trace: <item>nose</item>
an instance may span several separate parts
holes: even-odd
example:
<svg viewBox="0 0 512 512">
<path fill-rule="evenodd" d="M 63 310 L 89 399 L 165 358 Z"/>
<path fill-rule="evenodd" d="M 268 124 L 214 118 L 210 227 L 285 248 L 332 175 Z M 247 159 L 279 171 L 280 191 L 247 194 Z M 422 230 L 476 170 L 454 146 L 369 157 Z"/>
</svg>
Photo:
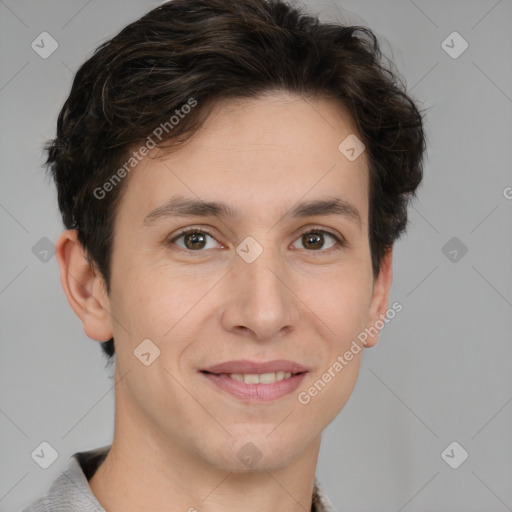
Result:
<svg viewBox="0 0 512 512">
<path fill-rule="evenodd" d="M 266 247 L 261 254 L 253 261 L 249 263 L 242 257 L 237 257 L 232 270 L 228 275 L 225 284 L 226 300 L 222 317 L 223 326 L 226 330 L 262 341 L 274 339 L 294 329 L 300 317 L 300 301 L 293 291 L 293 276 L 277 251 Z"/>
</svg>

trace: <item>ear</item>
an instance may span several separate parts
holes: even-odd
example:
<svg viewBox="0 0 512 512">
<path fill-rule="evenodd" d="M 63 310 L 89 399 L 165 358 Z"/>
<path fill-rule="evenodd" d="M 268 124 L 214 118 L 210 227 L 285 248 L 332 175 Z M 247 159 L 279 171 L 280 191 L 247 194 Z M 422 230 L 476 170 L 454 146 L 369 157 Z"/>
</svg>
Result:
<svg viewBox="0 0 512 512">
<path fill-rule="evenodd" d="M 382 323 L 388 309 L 389 299 L 389 294 L 392 282 L 392 247 L 385 254 L 381 262 L 379 273 L 374 283 L 373 294 L 370 304 L 368 316 L 367 330 L 368 336 L 365 346 L 370 347 L 374 346 L 378 341 L 380 334 L 380 330 L 377 326 Z"/>
<path fill-rule="evenodd" d="M 105 284 L 101 274 L 94 271 L 86 260 L 81 243 L 77 239 L 77 230 L 66 230 L 59 236 L 56 246 L 56 255 L 60 268 L 60 281 L 70 306 L 82 322 L 85 334 L 90 338 L 101 342 L 109 340 L 113 336 L 109 312 L 109 302 Z"/>
</svg>

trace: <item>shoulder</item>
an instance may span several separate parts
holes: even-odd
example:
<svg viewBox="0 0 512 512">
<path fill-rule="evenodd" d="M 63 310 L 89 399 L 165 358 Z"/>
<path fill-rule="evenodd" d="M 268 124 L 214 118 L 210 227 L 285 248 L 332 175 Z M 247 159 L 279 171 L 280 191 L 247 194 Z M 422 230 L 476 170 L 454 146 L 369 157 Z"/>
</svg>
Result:
<svg viewBox="0 0 512 512">
<path fill-rule="evenodd" d="M 89 485 L 88 480 L 105 457 L 109 447 L 103 447 L 86 452 L 77 452 L 70 457 L 68 465 L 65 470 L 61 472 L 53 482 L 46 495 L 39 498 L 22 512 L 105 512 L 93 493 Z"/>
<path fill-rule="evenodd" d="M 312 506 L 312 512 L 337 512 L 332 503 L 329 499 L 325 491 L 317 478 L 315 478 Z"/>
</svg>

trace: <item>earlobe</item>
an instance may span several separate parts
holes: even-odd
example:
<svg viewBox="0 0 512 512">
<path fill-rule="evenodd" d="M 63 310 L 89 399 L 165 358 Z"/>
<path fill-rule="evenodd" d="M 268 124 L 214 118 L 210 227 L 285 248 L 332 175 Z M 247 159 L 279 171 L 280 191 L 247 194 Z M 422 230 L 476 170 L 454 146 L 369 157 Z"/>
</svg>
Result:
<svg viewBox="0 0 512 512">
<path fill-rule="evenodd" d="M 108 313 L 109 303 L 105 285 L 102 276 L 93 270 L 84 255 L 84 251 L 77 237 L 77 230 L 66 230 L 60 235 L 56 245 L 56 255 L 60 268 L 60 282 L 72 309 L 80 319 L 84 327 L 84 331 L 88 337 L 97 341 L 106 341 L 113 337 L 109 312 Z"/>
<path fill-rule="evenodd" d="M 368 337 L 365 346 L 370 347 L 374 346 L 378 341 L 380 334 L 380 329 L 387 312 L 389 303 L 389 294 L 392 282 L 392 247 L 385 254 L 382 260 L 379 274 L 375 281 L 374 286 L 373 295 L 370 304 L 367 328 Z"/>
</svg>

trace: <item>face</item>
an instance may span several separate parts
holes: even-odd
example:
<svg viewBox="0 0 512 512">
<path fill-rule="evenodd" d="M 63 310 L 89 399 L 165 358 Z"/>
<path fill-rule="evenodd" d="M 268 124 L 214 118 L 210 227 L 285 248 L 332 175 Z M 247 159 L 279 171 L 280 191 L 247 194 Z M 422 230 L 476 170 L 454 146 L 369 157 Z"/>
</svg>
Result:
<svg viewBox="0 0 512 512">
<path fill-rule="evenodd" d="M 356 130 L 347 114 L 333 99 L 306 100 L 291 95 L 275 94 L 218 104 L 202 128 L 179 151 L 147 157 L 133 170 L 118 207 L 115 221 L 110 294 L 108 298 L 109 319 L 116 346 L 116 374 L 120 380 L 115 396 L 135 424 L 165 450 L 179 448 L 208 464 L 235 471 L 245 469 L 242 454 L 262 454 L 258 466 L 270 469 L 284 466 L 308 448 L 341 410 L 353 390 L 359 370 L 362 349 L 337 372 L 334 368 L 362 330 L 371 323 L 379 306 L 374 287 L 368 235 L 368 172 L 365 154 L 350 162 L 338 149 L 339 143 Z M 176 209 L 178 200 L 212 202 L 227 208 Z M 289 370 L 290 378 L 257 385 L 253 374 L 270 374 Z M 139 350 L 150 362 L 159 351 L 158 357 L 147 366 L 133 355 Z M 308 210 L 300 206 L 317 201 L 332 201 Z M 284 377 L 279 373 L 262 377 L 262 381 Z M 213 367 L 232 361 L 231 366 Z M 263 364 L 279 360 L 275 366 Z"/>
</svg>

